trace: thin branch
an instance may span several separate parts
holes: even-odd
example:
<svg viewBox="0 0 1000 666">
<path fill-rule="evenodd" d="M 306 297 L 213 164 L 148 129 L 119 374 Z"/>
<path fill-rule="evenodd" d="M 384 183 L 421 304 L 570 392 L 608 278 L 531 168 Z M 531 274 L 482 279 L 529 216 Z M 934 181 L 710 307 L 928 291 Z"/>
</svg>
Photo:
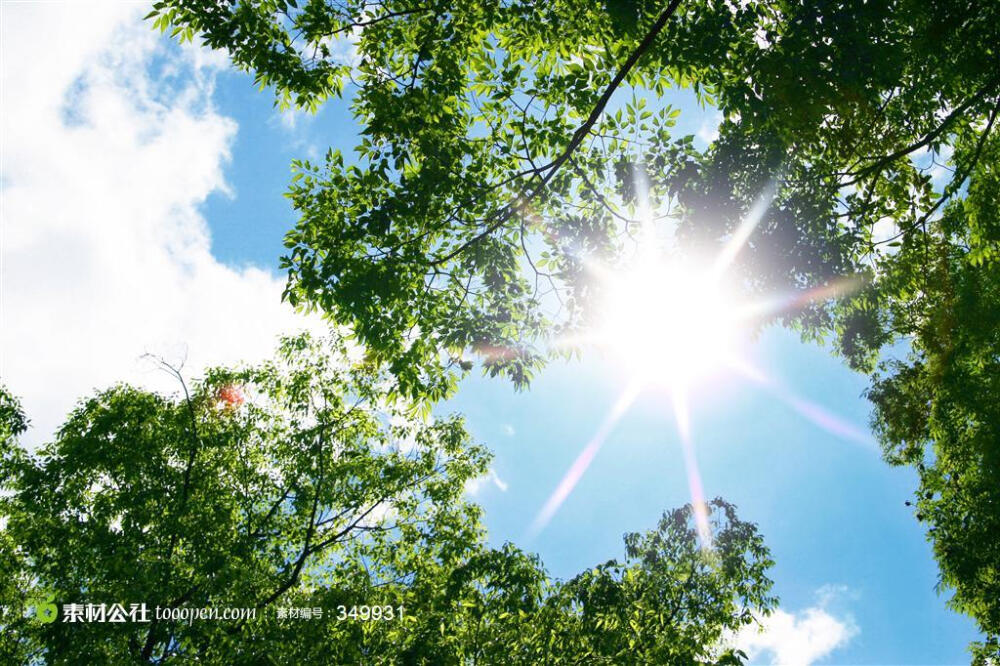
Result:
<svg viewBox="0 0 1000 666">
<path fill-rule="evenodd" d="M 578 128 L 561 154 L 548 165 L 546 174 L 538 185 L 525 195 L 517 197 L 493 214 L 487 228 L 448 253 L 431 261 L 434 266 L 446 263 L 497 230 L 543 191 L 561 167 L 574 153 L 600 118 L 604 110 L 614 93 L 627 77 L 639 60 L 652 45 L 680 4 L 680 0 L 672 0 L 619 70 L 595 105 L 585 122 Z"/>
<path fill-rule="evenodd" d="M 432 7 L 418 7 L 413 9 L 390 12 L 380 16 L 364 21 L 358 21 L 349 23 L 334 31 L 323 36 L 326 37 L 331 37 L 342 33 L 351 31 L 359 27 L 364 27 L 376 24 L 386 20 L 403 16 L 432 11 Z"/>
<path fill-rule="evenodd" d="M 992 131 L 1000 109 L 1000 97 L 998 97 L 989 117 L 988 122 L 979 138 L 975 149 L 967 164 L 955 176 L 932 207 L 919 218 L 893 236 L 877 243 L 879 245 L 894 241 L 925 224 L 936 211 L 960 189 L 965 180 L 969 177 L 979 160 L 987 140 Z"/>
<path fill-rule="evenodd" d="M 895 151 L 864 168 L 844 175 L 854 176 L 851 180 L 838 186 L 842 187 L 853 185 L 871 174 L 879 172 L 894 161 L 930 144 L 939 137 L 960 117 L 971 107 L 992 91 L 1000 80 L 1000 75 L 994 77 L 975 94 L 960 106 L 952 110 L 945 118 L 940 125 L 919 140 Z"/>
<path fill-rule="evenodd" d="M 177 518 L 182 517 L 186 508 L 191 481 L 191 476 L 198 452 L 201 447 L 201 440 L 198 432 L 196 416 L 192 399 L 186 383 L 179 367 L 175 367 L 161 358 L 147 353 L 144 357 L 156 360 L 162 369 L 175 377 L 179 382 L 183 391 L 190 422 L 193 441 L 184 470 Z M 180 533 L 176 529 L 171 535 L 166 555 L 164 559 L 167 569 L 164 575 L 163 589 L 168 589 L 172 573 L 171 562 Z M 156 644 L 155 633 L 158 623 L 155 618 L 151 624 L 140 656 L 144 660 L 149 660 Z"/>
</svg>

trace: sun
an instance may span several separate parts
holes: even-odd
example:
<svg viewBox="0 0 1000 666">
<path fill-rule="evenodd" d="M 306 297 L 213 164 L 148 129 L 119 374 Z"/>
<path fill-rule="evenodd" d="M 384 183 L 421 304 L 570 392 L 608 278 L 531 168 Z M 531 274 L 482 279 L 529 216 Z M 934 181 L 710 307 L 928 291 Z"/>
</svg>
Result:
<svg viewBox="0 0 1000 666">
<path fill-rule="evenodd" d="M 737 351 L 740 327 L 737 309 L 722 283 L 716 276 L 695 266 L 672 262 L 645 260 L 629 270 L 601 275 L 603 298 L 595 333 L 598 344 L 611 352 L 630 375 L 647 385 L 661 385 L 687 390 L 718 375 Z"/>
<path fill-rule="evenodd" d="M 595 314 L 586 335 L 565 340 L 566 345 L 586 341 L 609 351 L 630 379 L 596 431 L 537 514 L 529 528 L 529 535 L 537 535 L 550 521 L 586 471 L 609 434 L 641 392 L 651 388 L 666 388 L 675 416 L 700 540 L 704 548 L 711 548 L 712 538 L 690 429 L 689 399 L 698 388 L 706 387 L 711 380 L 742 368 L 749 310 L 734 298 L 724 277 L 725 262 L 688 263 L 661 255 L 647 244 L 626 269 L 613 270 L 593 261 L 586 264 L 598 293 Z"/>
<path fill-rule="evenodd" d="M 850 293 L 862 284 L 853 279 L 840 280 L 803 292 L 750 299 L 739 278 L 729 270 L 774 198 L 779 183 L 775 181 L 766 188 L 747 215 L 714 256 L 698 258 L 686 251 L 687 262 L 670 251 L 677 245 L 659 240 L 648 205 L 640 211 L 636 251 L 624 267 L 610 267 L 593 258 L 583 258 L 595 294 L 582 331 L 559 340 L 557 344 L 577 347 L 583 343 L 608 350 L 630 378 L 594 433 L 563 476 L 529 526 L 529 538 L 544 530 L 588 469 L 616 425 L 644 389 L 659 387 L 667 389 L 679 436 L 698 534 L 703 548 L 712 549 L 712 537 L 692 432 L 690 406 L 696 390 L 720 388 L 719 378 L 747 379 L 768 389 L 795 410 L 830 433 L 867 442 L 866 436 L 815 404 L 782 388 L 781 384 L 756 368 L 749 358 L 753 334 L 772 315 Z"/>
</svg>

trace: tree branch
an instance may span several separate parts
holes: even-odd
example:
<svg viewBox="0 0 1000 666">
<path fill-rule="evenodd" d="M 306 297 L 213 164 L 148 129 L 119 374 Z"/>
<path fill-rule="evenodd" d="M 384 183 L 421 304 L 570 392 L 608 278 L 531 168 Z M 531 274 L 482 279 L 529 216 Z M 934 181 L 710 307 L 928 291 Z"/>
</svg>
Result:
<svg viewBox="0 0 1000 666">
<path fill-rule="evenodd" d="M 542 168 L 548 170 L 538 185 L 525 195 L 517 197 L 493 214 L 486 228 L 475 236 L 448 253 L 431 261 L 432 265 L 438 265 L 446 263 L 497 230 L 543 191 L 554 176 L 580 145 L 597 122 L 614 93 L 627 77 L 639 60 L 649 49 L 668 21 L 676 11 L 682 0 L 673 0 L 657 19 L 639 44 L 619 70 L 601 96 L 584 123 L 578 128 L 561 154 L 549 164 Z"/>
<path fill-rule="evenodd" d="M 177 518 L 181 519 L 186 508 L 191 481 L 191 476 L 198 452 L 201 447 L 201 441 L 197 427 L 197 420 L 192 400 L 187 386 L 179 369 L 160 358 L 158 360 L 161 367 L 177 378 L 181 385 L 183 391 L 191 428 L 192 444 L 184 470 Z M 167 568 L 163 582 L 163 590 L 168 591 L 172 572 L 171 563 L 179 536 L 179 532 L 175 529 L 171 535 L 164 563 Z M 144 661 L 149 661 L 156 643 L 156 630 L 159 622 L 154 618 L 150 626 L 140 657 Z"/>
<path fill-rule="evenodd" d="M 854 176 L 851 180 L 838 186 L 843 187 L 855 184 L 867 176 L 880 171 L 896 160 L 930 144 L 939 137 L 960 117 L 972 106 L 977 103 L 993 89 L 1000 80 L 1000 75 L 993 77 L 975 94 L 960 106 L 951 111 L 945 118 L 940 125 L 919 140 L 895 151 L 864 168 L 844 175 Z"/>
</svg>

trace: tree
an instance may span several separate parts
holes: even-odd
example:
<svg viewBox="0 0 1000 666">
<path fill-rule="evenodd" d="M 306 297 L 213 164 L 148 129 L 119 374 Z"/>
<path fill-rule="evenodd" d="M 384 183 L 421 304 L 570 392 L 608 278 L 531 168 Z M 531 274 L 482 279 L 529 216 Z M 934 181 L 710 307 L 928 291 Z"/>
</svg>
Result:
<svg viewBox="0 0 1000 666">
<path fill-rule="evenodd" d="M 992 285 L 998 253 L 996 121 L 1000 112 L 1000 4 L 978 0 L 868 0 L 735 2 L 614 0 L 586 5 L 567 1 L 384 3 L 255 1 L 215 4 L 162 0 L 153 6 L 157 26 L 229 51 L 235 64 L 277 91 L 279 102 L 314 109 L 330 96 L 348 95 L 362 134 L 354 158 L 331 152 L 322 164 L 298 162 L 289 195 L 301 218 L 287 237 L 288 299 L 351 325 L 376 358 L 389 359 L 405 393 L 426 385 L 443 394 L 453 386 L 449 368 L 477 351 L 487 371 L 524 385 L 545 357 L 548 338 L 585 328 L 601 286 L 588 278 L 587 261 L 627 266 L 639 217 L 667 218 L 682 253 L 716 252 L 765 193 L 771 202 L 731 269 L 748 295 L 821 291 L 803 307 L 770 316 L 816 340 L 830 340 L 854 369 L 874 373 L 872 395 L 890 461 L 920 466 L 918 451 L 934 452 L 936 470 L 960 460 L 965 478 L 979 478 L 993 459 L 984 453 L 998 416 L 976 402 L 980 369 L 944 394 L 939 382 L 971 362 L 989 366 L 991 340 L 975 321 L 993 321 L 989 298 L 959 318 L 950 285 Z M 994 636 L 999 595 L 974 595 L 1000 567 L 1000 553 L 964 539 L 946 546 L 935 523 L 932 538 L 945 586 L 959 589 L 955 603 Z M 690 136 L 673 136 L 676 112 L 656 98 L 668 88 L 689 88 L 722 116 L 718 139 L 699 151 Z M 995 526 L 996 499 L 970 492 L 934 496 L 940 520 L 976 515 L 984 537 Z M 899 423 L 926 423 L 928 407 L 958 424 L 974 418 L 977 452 L 970 455 L 965 436 L 929 425 L 915 438 L 899 439 Z M 914 345 L 911 362 L 878 364 L 893 343 Z M 975 346 L 976 352 L 941 341 L 939 335 Z M 357 63 L 340 57 L 349 43 Z"/>
<path fill-rule="evenodd" d="M 28 663 L 33 657 L 33 649 L 36 644 L 34 628 L 26 618 L 29 601 L 27 594 L 30 584 L 23 550 L 6 528 L 7 517 L 2 492 L 7 489 L 2 480 L 9 478 L 20 465 L 24 464 L 24 453 L 17 445 L 17 439 L 27 428 L 28 424 L 19 401 L 0 384 L 0 659 L 9 663 Z"/>
<path fill-rule="evenodd" d="M 733 506 L 717 498 L 710 503 L 714 546 L 706 550 L 698 538 L 690 505 L 663 515 L 656 529 L 643 534 L 633 533 L 625 535 L 626 557 L 624 562 L 611 561 L 575 577 L 559 591 L 558 602 L 578 611 L 570 613 L 571 623 L 557 634 L 572 655 L 582 653 L 599 663 L 635 662 L 653 664 L 742 663 L 743 653 L 722 643 L 721 639 L 754 622 L 755 608 L 768 612 L 778 601 L 768 595 L 770 585 L 764 571 L 773 563 L 754 525 L 738 520 Z"/>
<path fill-rule="evenodd" d="M 879 237 L 875 224 L 891 220 L 902 233 L 923 234 L 927 219 L 958 191 L 981 155 L 976 138 L 990 136 L 1000 99 L 996 3 L 843 0 L 819 4 L 780 0 L 756 3 L 618 1 L 602 4 L 468 1 L 417 3 L 243 1 L 223 4 L 163 0 L 154 4 L 155 25 L 230 51 L 235 65 L 253 72 L 261 86 L 274 86 L 280 102 L 312 109 L 331 96 L 348 95 L 362 134 L 353 159 L 332 151 L 322 165 L 299 161 L 289 196 L 302 217 L 287 237 L 288 299 L 350 324 L 374 353 L 393 362 L 406 387 L 431 380 L 413 368 L 436 372 L 442 348 L 454 358 L 476 349 L 490 372 L 507 374 L 522 385 L 542 359 L 545 336 L 582 327 L 597 287 L 588 278 L 584 257 L 614 264 L 627 259 L 644 189 L 657 213 L 679 220 L 678 237 L 693 247 L 715 246 L 728 237 L 769 183 L 777 183 L 775 198 L 739 262 L 750 291 L 804 290 L 858 273 L 871 280 L 870 262 L 889 241 Z M 724 119 L 717 142 L 699 152 L 690 137 L 671 136 L 677 110 L 647 101 L 670 87 L 691 87 L 702 101 L 716 103 Z M 953 144 L 955 176 L 936 194 L 926 165 L 907 158 L 926 148 L 936 157 Z M 817 336 L 834 325 L 823 303 L 783 317 Z M 358 54 L 354 65 L 340 55 L 351 48 Z"/>
<path fill-rule="evenodd" d="M 460 501 L 465 481 L 484 472 L 488 457 L 483 449 L 471 446 L 459 419 L 443 419 L 428 425 L 408 417 L 403 405 L 382 404 L 380 388 L 387 378 L 367 364 L 353 359 L 345 343 L 334 339 L 327 347 L 303 337 L 286 340 L 275 362 L 243 370 L 214 370 L 175 400 L 124 386 L 113 387 L 81 403 L 38 457 L 16 459 L 6 483 L 14 494 L 3 502 L 8 516 L 6 535 L 24 551 L 36 589 L 52 592 L 62 603 L 148 603 L 149 607 L 212 606 L 267 609 L 289 592 L 320 584 L 326 569 L 390 542 L 407 551 L 410 565 L 422 558 L 447 557 L 447 548 L 477 540 L 476 510 Z M 235 627 L 151 619 L 148 624 L 133 623 L 112 631 L 99 624 L 51 623 L 41 629 L 46 658 L 53 661 L 119 660 L 127 656 L 145 661 L 217 647 Z M 235 385 L 249 397 L 237 407 L 220 396 Z"/>
<path fill-rule="evenodd" d="M 549 579 L 537 558 L 512 547 L 487 548 L 477 508 L 463 498 L 466 481 L 485 472 L 489 453 L 471 444 L 459 417 L 425 420 L 409 402 L 385 399 L 386 385 L 393 381 L 337 336 L 323 342 L 302 336 L 285 340 L 275 360 L 253 368 L 210 370 L 202 380 L 188 386 L 175 368 L 163 366 L 178 378 L 181 395 L 172 398 L 116 385 L 80 403 L 49 444 L 30 456 L 13 441 L 25 425 L 17 402 L 3 393 L 3 531 L 3 601 L 12 610 L 0 620 L 4 653 L 24 663 L 205 661 L 211 663 L 278 663 L 322 660 L 338 663 L 496 663 L 498 659 L 515 663 L 576 662 L 592 657 L 612 661 L 627 650 L 658 664 L 667 653 L 680 662 L 732 663 L 738 654 L 717 645 L 724 635 L 771 608 L 768 552 L 754 526 L 737 520 L 731 505 L 713 502 L 716 548 L 705 552 L 698 545 L 690 506 L 672 513 L 651 534 L 626 536 L 627 560 L 609 563 L 566 584 Z M 144 602 L 148 610 L 123 623 L 68 622 L 67 604 L 120 604 L 126 613 Z M 157 617 L 156 608 L 254 609 L 254 617 L 212 621 Z M 391 606 L 394 620 L 361 622 L 337 607 Z M 46 623 L 23 615 L 26 598 L 58 604 L 61 615 Z M 324 618 L 310 621 L 278 619 L 277 607 L 324 607 Z"/>
<path fill-rule="evenodd" d="M 536 561 L 511 546 L 478 554 L 450 574 L 442 592 L 419 590 L 415 603 L 424 598 L 427 611 L 401 640 L 415 643 L 403 653 L 426 655 L 431 663 L 553 663 L 740 664 L 743 654 L 723 642 L 727 636 L 755 620 L 754 613 L 769 613 L 778 600 L 768 595 L 771 585 L 765 572 L 773 563 L 755 526 L 738 520 L 733 506 L 717 498 L 710 504 L 714 549 L 705 549 L 698 539 L 691 505 L 666 513 L 653 531 L 625 535 L 625 560 L 612 560 L 584 572 L 565 582 L 548 580 Z"/>
<path fill-rule="evenodd" d="M 915 505 L 916 518 L 926 524 L 941 571 L 941 588 L 955 590 L 949 605 L 975 618 L 986 639 L 973 647 L 976 663 L 985 665 L 1000 660 L 1000 436 L 1000 265 L 996 261 L 984 260 L 976 248 L 983 240 L 965 231 L 965 246 L 940 240 L 930 245 L 905 244 L 889 263 L 887 277 L 906 285 L 907 300 L 896 305 L 891 321 L 911 334 L 909 355 L 883 362 L 868 394 L 876 408 L 873 421 L 889 463 L 914 466 L 920 476 Z M 978 182 L 966 200 L 949 205 L 939 223 L 943 236 L 984 223 L 996 225 L 996 160 L 989 161 L 994 184 L 985 202 Z"/>
</svg>

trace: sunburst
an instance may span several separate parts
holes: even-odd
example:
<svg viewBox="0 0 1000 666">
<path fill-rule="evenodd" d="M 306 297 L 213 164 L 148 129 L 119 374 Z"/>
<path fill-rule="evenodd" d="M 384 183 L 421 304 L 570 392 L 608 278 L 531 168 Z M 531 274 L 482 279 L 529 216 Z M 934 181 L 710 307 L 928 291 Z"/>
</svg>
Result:
<svg viewBox="0 0 1000 666">
<path fill-rule="evenodd" d="M 751 302 L 741 301 L 730 283 L 729 269 L 769 207 L 777 188 L 773 185 L 767 188 L 718 254 L 703 261 L 671 259 L 655 241 L 651 214 L 646 213 L 636 255 L 624 269 L 612 269 L 594 262 L 587 264 L 600 294 L 597 318 L 587 333 L 564 342 L 569 344 L 595 346 L 608 352 L 628 376 L 627 386 L 531 523 L 529 537 L 538 534 L 549 523 L 589 467 L 607 437 L 641 392 L 654 389 L 667 392 L 680 439 L 696 523 L 703 547 L 710 548 L 711 538 L 703 489 L 691 432 L 689 405 L 693 393 L 736 375 L 767 389 L 816 424 L 837 435 L 858 439 L 859 431 L 818 406 L 792 394 L 754 368 L 747 357 L 748 340 L 757 320 L 762 316 L 800 306 L 810 301 L 828 299 L 854 287 L 850 282 L 835 283 L 806 293 Z"/>
</svg>

